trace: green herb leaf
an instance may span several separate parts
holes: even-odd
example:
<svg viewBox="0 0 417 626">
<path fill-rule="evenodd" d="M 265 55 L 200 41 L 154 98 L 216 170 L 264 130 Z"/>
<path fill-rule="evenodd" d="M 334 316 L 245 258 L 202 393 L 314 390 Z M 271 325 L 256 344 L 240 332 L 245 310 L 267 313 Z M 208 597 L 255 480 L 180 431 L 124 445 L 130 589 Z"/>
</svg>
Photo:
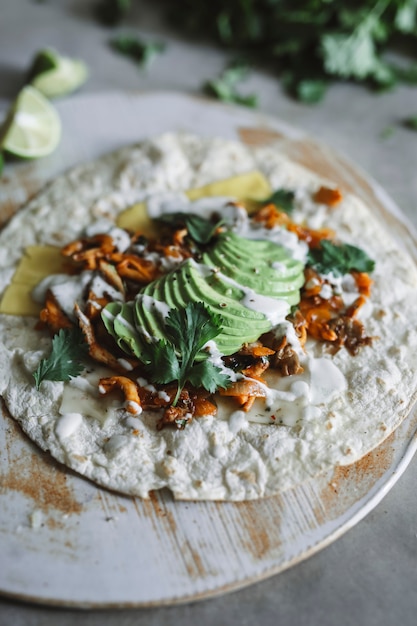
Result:
<svg viewBox="0 0 417 626">
<path fill-rule="evenodd" d="M 190 371 L 188 377 L 189 382 L 195 387 L 202 387 L 211 393 L 214 393 L 219 387 L 224 388 L 228 386 L 229 379 L 225 378 L 225 374 L 216 366 L 211 362 L 207 360 L 196 363 Z"/>
<path fill-rule="evenodd" d="M 3 170 L 4 164 L 4 158 L 2 153 L 0 151 L 0 177 L 1 175 Z"/>
<path fill-rule="evenodd" d="M 165 50 L 165 44 L 162 42 L 146 42 L 133 35 L 122 34 L 111 40 L 111 46 L 118 52 L 127 56 L 144 67 L 149 66 L 156 56 Z"/>
<path fill-rule="evenodd" d="M 285 85 L 295 97 L 309 103 L 318 102 L 323 96 L 328 85 L 339 79 L 351 79 L 376 87 L 381 91 L 395 86 L 397 82 L 407 79 L 390 71 L 387 53 L 391 50 L 413 53 L 417 37 L 417 0 L 324 0 L 222 0 L 178 0 L 174 3 L 166 3 L 168 15 L 175 24 L 197 37 L 211 37 L 215 39 L 230 51 L 249 55 L 258 65 L 263 62 L 268 69 L 276 69 L 284 80 L 284 74 L 292 73 L 291 86 Z M 213 86 L 223 100 L 233 101 L 229 86 L 221 84 Z"/>
<path fill-rule="evenodd" d="M 181 309 L 171 309 L 165 321 L 165 330 L 168 340 L 149 343 L 147 347 L 145 369 L 152 381 L 161 384 L 165 384 L 176 381 L 178 385 L 173 405 L 177 403 L 180 394 L 187 381 L 197 387 L 204 387 L 208 392 L 213 392 L 219 387 L 226 387 L 229 383 L 229 377 L 216 366 L 207 360 L 208 354 L 202 350 L 206 343 L 216 337 L 221 331 L 221 317 L 211 313 L 202 302 L 194 302 Z"/>
<path fill-rule="evenodd" d="M 408 84 L 413 85 L 417 85 L 417 63 L 412 63 L 405 66 L 401 66 L 391 64 L 390 68 L 396 80 Z"/>
<path fill-rule="evenodd" d="M 388 125 L 390 126 L 386 126 L 380 133 L 380 138 L 383 139 L 387 139 L 391 137 L 395 132 L 395 130 L 394 126 Z"/>
<path fill-rule="evenodd" d="M 234 103 L 253 108 L 258 107 L 258 98 L 256 94 L 242 95 L 237 89 L 237 85 L 241 82 L 246 79 L 248 72 L 247 66 L 241 64 L 230 67 L 223 71 L 219 78 L 207 82 L 205 86 L 206 91 L 220 100 L 224 102 Z"/>
<path fill-rule="evenodd" d="M 292 190 L 278 189 L 273 192 L 271 196 L 263 201 L 262 204 L 266 205 L 272 203 L 278 208 L 289 214 L 293 211 L 294 207 L 294 200 L 295 194 Z"/>
<path fill-rule="evenodd" d="M 362 79 L 373 75 L 377 61 L 376 52 L 373 39 L 367 30 L 363 29 L 351 35 L 338 34 L 327 34 L 322 37 L 321 41 L 321 45 L 325 68 L 328 73 L 340 76 L 344 78 L 355 78 Z"/>
<path fill-rule="evenodd" d="M 323 100 L 329 85 L 329 80 L 314 59 L 310 64 L 305 64 L 301 67 L 285 71 L 282 76 L 282 82 L 288 93 L 297 99 L 308 104 L 315 104 Z"/>
<path fill-rule="evenodd" d="M 335 244 L 327 240 L 322 240 L 320 248 L 310 250 L 308 256 L 308 264 L 322 274 L 332 273 L 337 276 L 346 274 L 353 270 L 360 272 L 372 272 L 375 266 L 375 262 L 361 249 L 355 246 L 348 244 Z"/>
<path fill-rule="evenodd" d="M 414 33 L 416 26 L 416 20 L 417 4 L 416 0 L 406 0 L 400 3 L 397 10 L 395 17 L 395 25 L 400 32 L 407 33 Z"/>
<path fill-rule="evenodd" d="M 213 225 L 213 223 L 207 219 L 195 214 L 183 212 L 176 212 L 174 213 L 166 214 L 159 217 L 158 221 L 177 227 L 183 225 L 187 228 L 190 237 L 195 243 L 204 245 L 208 243 L 214 235 L 218 228 L 225 222 L 222 218 Z"/>
<path fill-rule="evenodd" d="M 83 371 L 84 367 L 82 362 L 88 353 L 88 347 L 84 340 L 83 335 L 79 329 L 62 329 L 53 337 L 52 344 L 52 350 L 49 357 L 42 360 L 33 375 L 35 379 L 37 389 L 39 389 L 40 385 L 43 380 L 58 381 L 67 381 L 71 378 L 77 376 Z"/>
<path fill-rule="evenodd" d="M 163 384 L 178 380 L 181 374 L 180 363 L 173 344 L 160 340 L 148 344 L 145 350 L 141 354 L 141 359 L 145 361 L 145 368 L 147 373 L 151 374 L 152 382 L 159 384 Z"/>
<path fill-rule="evenodd" d="M 349 17 L 353 31 L 345 33 L 338 32 L 324 34 L 321 38 L 321 52 L 323 56 L 324 66 L 327 72 L 346 78 L 356 78 L 360 80 L 370 77 L 377 77 L 381 70 L 382 62 L 379 57 L 376 43 L 387 37 L 387 30 L 381 24 L 381 17 L 387 8 L 390 0 L 377 0 L 371 9 L 360 9 L 356 11 L 344 11 L 345 21 Z"/>
<path fill-rule="evenodd" d="M 412 130 L 417 131 L 417 115 L 408 118 L 404 121 L 404 125 L 408 128 Z"/>
<path fill-rule="evenodd" d="M 308 104 L 315 104 L 323 100 L 328 87 L 328 81 L 317 79 L 304 79 L 297 82 L 294 87 L 294 93 L 299 100 Z"/>
</svg>

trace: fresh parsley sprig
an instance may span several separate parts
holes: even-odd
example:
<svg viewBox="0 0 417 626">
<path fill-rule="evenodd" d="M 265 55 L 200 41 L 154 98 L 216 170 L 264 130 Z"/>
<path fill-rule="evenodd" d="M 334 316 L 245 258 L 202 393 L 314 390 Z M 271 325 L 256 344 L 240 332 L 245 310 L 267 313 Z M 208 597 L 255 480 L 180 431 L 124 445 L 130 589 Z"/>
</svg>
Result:
<svg viewBox="0 0 417 626">
<path fill-rule="evenodd" d="M 206 343 L 216 337 L 221 331 L 221 317 L 210 312 L 202 302 L 191 302 L 181 309 L 171 309 L 165 321 L 165 331 L 168 341 L 160 340 L 148 344 L 143 356 L 146 372 L 152 382 L 159 384 L 166 384 L 177 381 L 177 390 L 173 403 L 173 407 L 177 404 L 182 390 L 187 382 L 196 387 L 202 387 L 213 394 L 219 387 L 226 388 L 230 383 L 229 377 L 218 367 L 208 360 L 208 353 L 202 350 Z"/>
<path fill-rule="evenodd" d="M 51 354 L 40 362 L 37 369 L 33 374 L 37 389 L 39 389 L 41 382 L 45 380 L 56 381 L 67 381 L 74 377 L 78 376 L 84 369 L 83 359 L 88 355 L 88 347 L 84 340 L 83 333 L 77 328 L 72 329 L 62 329 L 52 338 L 52 349 Z"/>
<path fill-rule="evenodd" d="M 293 211 L 294 207 L 294 202 L 295 194 L 293 191 L 284 189 L 276 189 L 269 197 L 262 201 L 263 206 L 264 205 L 272 203 L 278 208 L 289 214 Z"/>
<path fill-rule="evenodd" d="M 158 221 L 171 226 L 177 227 L 182 225 L 186 227 L 190 238 L 197 244 L 207 244 L 212 238 L 220 226 L 225 222 L 222 218 L 214 224 L 209 220 L 202 217 L 196 214 L 181 212 L 176 212 L 174 213 L 168 213 L 163 215 L 158 218 Z"/>
<path fill-rule="evenodd" d="M 361 249 L 355 246 L 348 244 L 335 244 L 327 240 L 322 240 L 319 248 L 310 250 L 308 256 L 308 264 L 312 266 L 315 270 L 322 274 L 332 273 L 337 276 L 346 274 L 353 270 L 360 272 L 372 272 L 375 266 L 375 262 Z"/>
<path fill-rule="evenodd" d="M 380 89 L 387 89 L 413 78 L 411 68 L 405 67 L 405 73 L 393 67 L 385 52 L 400 47 L 402 43 L 407 50 L 417 41 L 417 16 L 415 0 L 340 0 L 336 1 L 314 0 L 247 0 L 177 0 L 177 3 L 166 3 L 172 21 L 181 28 L 194 34 L 212 37 L 229 50 L 250 56 L 258 65 L 263 62 L 267 67 L 275 69 L 284 80 L 284 86 L 297 98 L 307 103 L 319 102 L 324 96 L 327 88 L 333 81 L 348 79 L 364 83 Z"/>
<path fill-rule="evenodd" d="M 248 74 L 248 66 L 241 64 L 234 64 L 224 70 L 218 78 L 208 81 L 205 86 L 205 91 L 210 95 L 214 96 L 224 102 L 238 104 L 252 108 L 258 107 L 258 98 L 256 94 L 251 94 L 243 95 L 238 89 L 238 85 L 245 80 Z"/>
<path fill-rule="evenodd" d="M 409 117 L 405 120 L 404 125 L 408 128 L 412 130 L 417 131 L 417 115 Z"/>
<path fill-rule="evenodd" d="M 120 34 L 111 40 L 111 45 L 114 50 L 128 57 L 143 67 L 148 67 L 157 55 L 161 53 L 165 50 L 165 43 L 158 41 L 144 41 L 134 35 L 126 34 Z"/>
</svg>

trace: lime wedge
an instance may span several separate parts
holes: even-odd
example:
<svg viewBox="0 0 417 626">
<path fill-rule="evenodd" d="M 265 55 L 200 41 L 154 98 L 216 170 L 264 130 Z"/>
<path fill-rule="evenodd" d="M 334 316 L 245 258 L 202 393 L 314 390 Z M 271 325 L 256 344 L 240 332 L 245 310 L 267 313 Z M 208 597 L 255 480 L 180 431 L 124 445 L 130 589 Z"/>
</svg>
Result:
<svg viewBox="0 0 417 626">
<path fill-rule="evenodd" d="M 0 130 L 0 149 L 8 152 L 16 156 L 27 158 L 34 158 L 48 155 L 56 148 L 59 142 L 61 133 L 61 125 L 59 117 L 53 105 L 37 90 L 31 86 L 25 86 L 17 97 L 8 114 L 5 122 Z"/>
<path fill-rule="evenodd" d="M 45 49 L 38 52 L 32 64 L 31 70 L 29 72 L 29 81 L 34 87 L 40 91 L 48 98 L 53 98 L 63 96 L 72 92 L 79 88 L 86 80 L 88 76 L 87 66 L 83 61 L 62 56 L 53 50 L 49 49 Z"/>
</svg>

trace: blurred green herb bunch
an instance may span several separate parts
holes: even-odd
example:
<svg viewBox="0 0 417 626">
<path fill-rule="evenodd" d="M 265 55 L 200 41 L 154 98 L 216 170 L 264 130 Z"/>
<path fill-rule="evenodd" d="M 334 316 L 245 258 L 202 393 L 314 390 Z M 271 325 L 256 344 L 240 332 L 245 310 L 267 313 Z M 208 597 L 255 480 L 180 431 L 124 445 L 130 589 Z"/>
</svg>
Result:
<svg viewBox="0 0 417 626">
<path fill-rule="evenodd" d="M 417 65 L 414 61 L 417 55 L 417 0 L 174 0 L 157 0 L 168 18 L 175 26 L 196 36 L 213 39 L 243 58 L 246 63 L 263 64 L 279 73 L 287 90 L 298 99 L 307 102 L 317 102 L 322 99 L 329 85 L 336 80 L 352 80 L 365 83 L 378 90 L 390 89 L 400 82 L 417 84 Z M 95 10 L 100 19 L 108 24 L 116 24 L 129 15 L 135 0 L 99 0 Z M 400 55 L 391 55 L 396 50 Z"/>
</svg>

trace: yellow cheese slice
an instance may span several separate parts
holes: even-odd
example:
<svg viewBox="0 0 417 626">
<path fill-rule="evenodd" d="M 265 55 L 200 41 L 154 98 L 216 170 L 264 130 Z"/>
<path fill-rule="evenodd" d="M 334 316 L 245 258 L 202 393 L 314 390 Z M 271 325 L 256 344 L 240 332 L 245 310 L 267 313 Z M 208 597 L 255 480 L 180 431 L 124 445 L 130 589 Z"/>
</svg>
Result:
<svg viewBox="0 0 417 626">
<path fill-rule="evenodd" d="M 259 171 L 253 171 L 223 180 L 214 182 L 198 188 L 188 190 L 184 193 L 192 201 L 205 197 L 222 196 L 229 196 L 238 198 L 245 206 L 250 213 L 258 207 L 257 201 L 262 201 L 271 195 L 271 188 L 265 177 Z M 117 225 L 122 228 L 135 231 L 139 231 L 147 236 L 154 236 L 157 232 L 153 222 L 148 215 L 145 202 L 135 204 L 124 211 L 117 217 Z"/>
<path fill-rule="evenodd" d="M 64 271 L 63 265 L 64 261 L 60 253 L 60 249 L 52 246 L 30 246 L 26 250 L 13 276 L 11 284 L 7 287 L 0 302 L 0 313 L 15 315 L 38 315 L 41 307 L 33 302 L 30 295 L 33 288 L 46 276 Z M 229 196 L 238 198 L 250 212 L 258 206 L 257 202 L 265 199 L 272 193 L 269 183 L 259 171 L 253 171 L 209 184 L 199 188 L 189 190 L 185 192 L 189 199 L 193 201 L 203 197 L 222 196 Z M 147 213 L 146 203 L 137 203 L 120 214 L 117 219 L 117 226 L 134 231 L 139 231 L 145 235 L 150 236 L 156 235 L 156 230 Z"/>
<path fill-rule="evenodd" d="M 25 249 L 24 255 L 20 261 L 12 278 L 12 281 L 3 294 L 0 304 L 0 313 L 15 315 L 38 315 L 41 307 L 31 299 L 31 291 L 42 279 L 51 274 L 64 272 L 64 265 L 65 261 L 61 255 L 59 246 L 30 246 Z"/>
</svg>

